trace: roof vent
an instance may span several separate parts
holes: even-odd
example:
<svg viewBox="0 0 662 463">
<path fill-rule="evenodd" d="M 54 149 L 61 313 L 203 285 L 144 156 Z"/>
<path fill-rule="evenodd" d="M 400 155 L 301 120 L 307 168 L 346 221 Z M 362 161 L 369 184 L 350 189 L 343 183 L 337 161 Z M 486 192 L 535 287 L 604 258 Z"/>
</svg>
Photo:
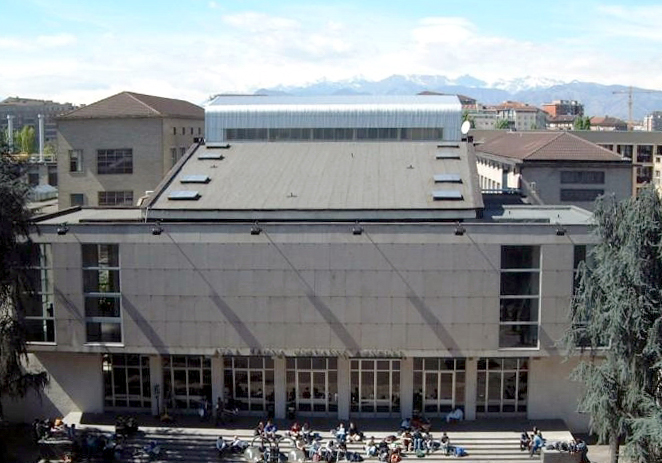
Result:
<svg viewBox="0 0 662 463">
<path fill-rule="evenodd" d="M 461 192 L 457 190 L 437 190 L 432 192 L 432 196 L 434 201 L 441 200 L 462 200 L 463 196 Z"/>
<path fill-rule="evenodd" d="M 460 159 L 459 148 L 445 147 L 439 147 L 440 149 L 436 154 L 436 159 Z"/>
<path fill-rule="evenodd" d="M 219 145 L 214 144 L 210 145 L 207 145 L 207 149 L 230 149 L 231 145 L 229 144 L 223 145 Z"/>
<path fill-rule="evenodd" d="M 173 191 L 169 193 L 168 198 L 170 200 L 184 200 L 195 201 L 199 199 L 200 195 L 198 191 L 181 190 L 179 191 Z"/>
<path fill-rule="evenodd" d="M 462 179 L 460 175 L 458 174 L 437 174 L 433 176 L 435 184 L 436 183 L 462 183 Z"/>
<path fill-rule="evenodd" d="M 181 184 L 192 183 L 199 183 L 206 184 L 210 182 L 211 178 L 207 175 L 202 174 L 204 175 L 189 175 L 183 176 L 180 180 Z"/>
</svg>

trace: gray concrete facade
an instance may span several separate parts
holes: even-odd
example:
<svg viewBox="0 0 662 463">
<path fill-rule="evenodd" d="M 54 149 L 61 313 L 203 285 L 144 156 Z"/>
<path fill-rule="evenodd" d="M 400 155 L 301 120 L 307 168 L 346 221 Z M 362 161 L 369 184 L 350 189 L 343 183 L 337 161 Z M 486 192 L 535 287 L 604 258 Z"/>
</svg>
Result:
<svg viewBox="0 0 662 463">
<path fill-rule="evenodd" d="M 52 245 L 55 298 L 56 343 L 30 344 L 34 359 L 46 368 L 54 381 L 45 394 L 60 416 L 72 411 L 104 411 L 103 354 L 148 354 L 151 386 L 161 385 L 160 404 L 152 394 L 151 411 L 163 410 L 164 392 L 162 357 L 196 355 L 211 359 L 211 397 L 224 396 L 228 385 L 223 383 L 226 359 L 239 356 L 272 358 L 273 366 L 274 413 L 278 419 L 286 416 L 288 359 L 303 357 L 328 357 L 337 359 L 337 410 L 328 414 L 343 420 L 355 415 L 349 368 L 354 359 L 398 359 L 398 415 L 410 416 L 415 409 L 414 362 L 416 358 L 466 359 L 461 402 L 467 419 L 476 419 L 477 383 L 476 361 L 480 358 L 528 358 L 528 395 L 525 415 L 531 418 L 564 418 L 574 429 L 586 429 L 586 420 L 575 412 L 577 387 L 568 381 L 569 369 L 557 344 L 567 325 L 567 311 L 573 288 L 573 246 L 592 242 L 585 225 L 568 225 L 565 236 L 557 236 L 555 224 L 466 222 L 464 235 L 455 235 L 455 223 L 366 224 L 362 235 L 354 235 L 349 224 L 304 223 L 264 224 L 260 235 L 250 234 L 250 223 L 164 223 L 161 235 L 152 235 L 149 223 L 71 223 L 67 235 L 56 235 L 54 225 L 42 224 L 35 240 Z M 499 345 L 501 249 L 505 244 L 540 247 L 540 278 L 537 346 L 504 349 Z M 102 243 L 119 245 L 122 339 L 120 343 L 87 343 L 81 246 Z M 22 411 L 8 407 L 10 417 L 26 417 Z"/>
</svg>

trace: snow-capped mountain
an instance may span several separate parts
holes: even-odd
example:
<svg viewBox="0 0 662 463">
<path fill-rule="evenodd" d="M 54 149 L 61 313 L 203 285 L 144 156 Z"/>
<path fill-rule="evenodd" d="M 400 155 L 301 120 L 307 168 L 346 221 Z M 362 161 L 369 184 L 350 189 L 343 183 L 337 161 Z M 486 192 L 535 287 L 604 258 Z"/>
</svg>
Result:
<svg viewBox="0 0 662 463">
<path fill-rule="evenodd" d="M 484 104 L 495 104 L 508 100 L 520 101 L 537 106 L 561 99 L 578 101 L 584 104 L 586 116 L 607 115 L 627 119 L 627 91 L 629 87 L 622 85 L 605 85 L 594 83 L 573 81 L 565 82 L 547 78 L 530 76 L 506 80 L 504 79 L 488 82 L 466 75 L 453 78 L 437 75 L 393 75 L 381 80 L 371 81 L 361 77 L 340 81 L 323 80 L 304 86 L 292 86 L 282 85 L 270 88 L 259 89 L 255 93 L 263 94 L 318 95 L 343 95 L 364 94 L 387 95 L 410 95 L 425 91 L 466 95 Z M 654 110 L 662 110 L 662 92 L 639 94 L 634 95 L 633 118 L 640 119 Z"/>
</svg>

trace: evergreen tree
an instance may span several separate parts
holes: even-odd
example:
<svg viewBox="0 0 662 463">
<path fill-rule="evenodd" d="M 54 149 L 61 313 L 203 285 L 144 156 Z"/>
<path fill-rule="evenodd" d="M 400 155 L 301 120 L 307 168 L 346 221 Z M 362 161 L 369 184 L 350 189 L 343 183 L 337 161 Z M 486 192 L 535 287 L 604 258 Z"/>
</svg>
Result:
<svg viewBox="0 0 662 463">
<path fill-rule="evenodd" d="M 6 154 L 0 154 L 0 420 L 3 416 L 2 399 L 24 397 L 30 390 L 41 392 L 49 380 L 45 372 L 28 372 L 24 368 L 27 359 L 26 336 L 23 311 L 18 301 L 21 296 L 35 293 L 34 279 L 30 277 L 26 269 L 34 259 L 34 247 L 30 238 L 31 226 L 30 211 L 25 207 L 29 187 L 23 180 L 25 165 L 14 160 Z"/>
<path fill-rule="evenodd" d="M 598 199 L 594 215 L 594 232 L 599 241 L 588 254 L 587 262 L 580 264 L 578 270 L 578 288 L 571 305 L 571 323 L 564 340 L 570 355 L 581 353 L 581 360 L 572 377 L 584 383 L 579 408 L 590 413 L 591 427 L 601 441 L 610 441 L 612 463 L 618 461 L 619 442 L 625 442 L 625 454 L 635 462 L 647 463 L 662 462 L 662 412 L 660 408 L 662 392 L 662 202 L 652 185 L 641 190 L 639 196 L 618 203 L 611 197 Z"/>
</svg>

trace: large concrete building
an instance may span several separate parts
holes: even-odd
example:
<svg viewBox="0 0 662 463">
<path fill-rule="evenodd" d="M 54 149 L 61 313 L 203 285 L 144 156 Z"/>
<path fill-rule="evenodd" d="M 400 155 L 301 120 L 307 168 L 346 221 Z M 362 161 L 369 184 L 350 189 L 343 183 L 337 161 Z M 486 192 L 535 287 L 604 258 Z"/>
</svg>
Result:
<svg viewBox="0 0 662 463">
<path fill-rule="evenodd" d="M 203 137 L 204 109 L 185 101 L 126 92 L 118 94 L 58 117 L 58 161 L 59 205 L 61 209 L 73 206 L 132 206 L 149 190 L 153 190 L 165 175 L 193 143 L 195 139 Z"/>
<path fill-rule="evenodd" d="M 40 234 L 34 236 L 43 257 L 34 268 L 44 276 L 38 303 L 28 318 L 31 328 L 30 361 L 52 376 L 43 401 L 3 404 L 9 417 L 119 410 L 194 412 L 203 398 L 231 400 L 244 414 L 285 416 L 289 406 L 301 416 L 350 417 L 403 417 L 419 411 L 433 418 L 459 407 L 468 419 L 490 416 L 564 419 L 573 430 L 586 430 L 588 418 L 576 411 L 578 387 L 567 378 L 576 360 L 565 361 L 557 342 L 566 328 L 575 269 L 593 239 L 588 228 L 590 213 L 572 206 L 521 206 L 486 208 L 481 197 L 473 145 L 460 139 L 461 106 L 455 97 L 426 96 L 420 98 L 358 99 L 353 108 L 347 99 L 294 100 L 263 98 L 258 102 L 225 100 L 207 108 L 207 143 L 195 145 L 165 178 L 142 209 L 82 209 L 39 219 Z"/>
</svg>

